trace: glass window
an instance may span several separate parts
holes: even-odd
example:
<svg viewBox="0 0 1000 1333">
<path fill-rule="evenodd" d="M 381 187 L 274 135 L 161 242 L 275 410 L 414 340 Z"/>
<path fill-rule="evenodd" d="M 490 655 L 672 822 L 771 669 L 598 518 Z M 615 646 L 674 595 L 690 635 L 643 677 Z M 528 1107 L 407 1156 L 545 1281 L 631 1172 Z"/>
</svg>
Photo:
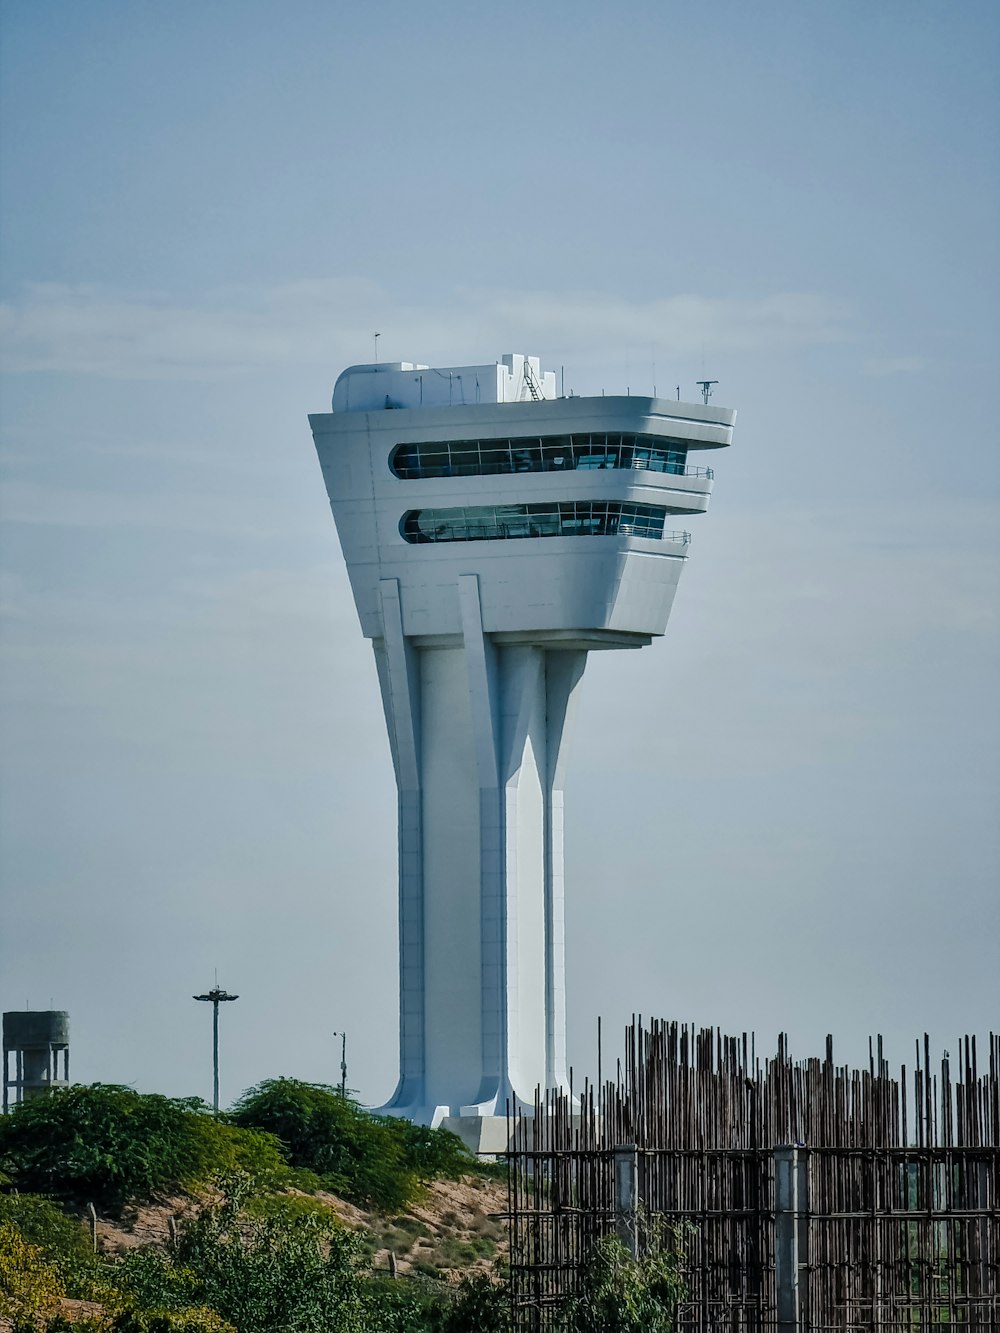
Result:
<svg viewBox="0 0 1000 1333">
<path fill-rule="evenodd" d="M 408 511 L 399 528 L 406 542 L 417 543 L 527 538 L 553 536 L 628 535 L 657 539 L 664 537 L 665 509 L 655 506 L 609 502 L 564 502 L 556 504 L 522 504 Z M 673 540 L 687 541 L 686 534 L 667 534 Z"/>
<path fill-rule="evenodd" d="M 487 475 L 510 472 L 513 468 L 511 459 L 509 441 L 485 441 L 480 444 L 480 455 L 483 474 Z"/>
<path fill-rule="evenodd" d="M 710 474 L 709 470 L 687 468 L 687 443 L 662 437 L 596 433 L 565 436 L 529 437 L 499 440 L 432 442 L 398 445 L 390 458 L 390 469 L 403 480 L 460 476 L 564 470 L 643 469 L 679 475 Z"/>
</svg>

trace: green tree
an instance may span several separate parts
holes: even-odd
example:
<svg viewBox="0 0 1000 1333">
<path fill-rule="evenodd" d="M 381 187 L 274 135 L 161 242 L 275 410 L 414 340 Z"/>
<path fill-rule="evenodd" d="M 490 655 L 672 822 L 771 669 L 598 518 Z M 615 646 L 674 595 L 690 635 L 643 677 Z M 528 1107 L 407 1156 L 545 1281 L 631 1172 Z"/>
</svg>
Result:
<svg viewBox="0 0 1000 1333">
<path fill-rule="evenodd" d="M 429 1130 L 396 1118 L 374 1116 L 331 1087 L 282 1078 L 266 1081 L 247 1091 L 234 1108 L 231 1119 L 239 1126 L 264 1130 L 280 1139 L 292 1165 L 315 1172 L 331 1190 L 354 1203 L 375 1205 L 387 1211 L 399 1211 L 416 1197 L 422 1182 L 445 1175 L 454 1176 L 476 1168 L 476 1160 L 455 1135 L 443 1130 Z"/>
<path fill-rule="evenodd" d="M 438 1179 L 456 1179 L 471 1172 L 482 1172 L 484 1168 L 456 1134 L 442 1128 L 432 1129 L 398 1117 L 379 1117 L 378 1121 L 395 1136 L 400 1145 L 406 1167 L 423 1183 Z M 499 1169 L 506 1177 L 505 1165 Z M 492 1169 L 487 1174 L 497 1174 Z"/>
<path fill-rule="evenodd" d="M 230 1171 L 241 1170 L 263 1181 L 277 1182 L 287 1168 L 278 1142 L 264 1133 L 244 1130 L 216 1119 L 199 1100 L 138 1093 L 122 1086 L 95 1084 L 54 1091 L 46 1097 L 23 1102 L 0 1121 L 0 1169 L 17 1188 L 76 1203 L 93 1202 L 99 1209 L 117 1212 L 127 1201 L 170 1189 L 197 1186 Z"/>
</svg>

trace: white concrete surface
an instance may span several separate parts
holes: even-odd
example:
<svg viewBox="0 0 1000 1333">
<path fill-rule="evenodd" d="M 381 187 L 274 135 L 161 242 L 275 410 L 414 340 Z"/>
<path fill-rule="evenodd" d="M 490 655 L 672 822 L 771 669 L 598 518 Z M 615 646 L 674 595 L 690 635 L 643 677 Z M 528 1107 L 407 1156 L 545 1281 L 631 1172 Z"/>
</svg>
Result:
<svg viewBox="0 0 1000 1333">
<path fill-rule="evenodd" d="M 413 363 L 376 363 L 348 368 L 338 377 L 331 406 L 334 412 L 376 411 L 406 408 L 452 407 L 493 403 L 508 403 L 532 400 L 536 397 L 555 399 L 555 373 L 541 373 L 539 359 L 511 353 L 495 364 L 464 367 L 435 368 Z"/>
<path fill-rule="evenodd" d="M 398 444 L 612 433 L 638 434 L 688 450 L 715 450 L 731 443 L 734 411 L 639 397 L 555 399 L 555 375 L 541 372 L 537 359 L 511 355 L 492 366 L 431 368 L 404 363 L 349 368 L 338 379 L 331 413 L 309 417 L 364 632 L 373 642 L 399 793 L 401 1081 L 386 1110 L 432 1124 L 492 1120 L 491 1143 L 508 1104 L 533 1104 L 536 1087 L 565 1087 L 563 780 L 572 708 L 590 649 L 643 646 L 663 633 L 688 547 L 682 521 L 707 509 L 711 478 L 627 467 L 400 479 L 389 462 Z M 664 537 L 655 539 L 618 533 L 410 543 L 402 535 L 403 520 L 413 510 L 570 502 L 653 505 L 664 512 Z"/>
</svg>

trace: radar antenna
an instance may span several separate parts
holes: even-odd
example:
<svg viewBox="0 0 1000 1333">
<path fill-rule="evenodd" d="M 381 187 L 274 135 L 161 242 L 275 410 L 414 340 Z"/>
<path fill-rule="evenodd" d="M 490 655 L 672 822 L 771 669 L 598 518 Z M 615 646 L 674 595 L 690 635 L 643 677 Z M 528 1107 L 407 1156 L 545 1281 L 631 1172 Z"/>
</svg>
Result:
<svg viewBox="0 0 1000 1333">
<path fill-rule="evenodd" d="M 697 382 L 702 391 L 704 405 L 708 405 L 711 395 L 712 387 L 719 382 L 715 380 L 703 380 Z"/>
</svg>

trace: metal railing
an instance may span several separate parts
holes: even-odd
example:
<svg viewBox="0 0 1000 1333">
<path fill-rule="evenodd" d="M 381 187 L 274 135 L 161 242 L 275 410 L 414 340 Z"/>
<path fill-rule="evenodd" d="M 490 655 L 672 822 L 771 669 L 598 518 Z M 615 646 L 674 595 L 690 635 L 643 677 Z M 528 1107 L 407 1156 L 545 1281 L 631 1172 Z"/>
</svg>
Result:
<svg viewBox="0 0 1000 1333">
<path fill-rule="evenodd" d="M 700 478 L 714 480 L 714 470 L 710 467 L 693 466 L 675 467 L 671 466 L 661 467 L 641 459 L 634 459 L 630 466 L 632 470 L 641 470 L 654 471 L 663 474 Z"/>
</svg>

